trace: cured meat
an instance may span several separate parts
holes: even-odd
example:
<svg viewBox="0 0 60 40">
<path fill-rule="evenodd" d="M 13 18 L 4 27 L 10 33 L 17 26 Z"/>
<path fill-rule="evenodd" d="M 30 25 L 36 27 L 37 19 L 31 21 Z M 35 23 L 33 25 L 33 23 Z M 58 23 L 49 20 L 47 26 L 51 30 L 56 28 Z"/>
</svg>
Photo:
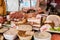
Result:
<svg viewBox="0 0 60 40">
<path fill-rule="evenodd" d="M 55 26 L 59 26 L 60 24 L 60 17 L 56 15 L 49 15 L 46 19 L 46 21 L 50 21 L 49 20 L 53 22 L 54 22 Z"/>
<path fill-rule="evenodd" d="M 58 34 L 53 34 L 52 36 L 52 40 L 60 40 L 60 35 Z"/>
<path fill-rule="evenodd" d="M 24 14 L 20 12 L 16 12 L 11 14 L 10 15 L 11 20 L 17 19 L 22 20 L 24 18 Z"/>
<path fill-rule="evenodd" d="M 4 19 L 1 15 L 0 18 L 0 23 L 4 23 Z"/>
</svg>

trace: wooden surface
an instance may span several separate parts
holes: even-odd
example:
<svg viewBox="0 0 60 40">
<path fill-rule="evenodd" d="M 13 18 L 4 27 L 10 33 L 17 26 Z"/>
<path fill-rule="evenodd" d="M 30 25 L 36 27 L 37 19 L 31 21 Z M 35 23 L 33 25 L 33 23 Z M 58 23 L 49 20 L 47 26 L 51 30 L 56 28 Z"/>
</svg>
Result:
<svg viewBox="0 0 60 40">
<path fill-rule="evenodd" d="M 0 40 L 3 40 L 3 36 L 4 35 L 0 34 Z"/>
</svg>

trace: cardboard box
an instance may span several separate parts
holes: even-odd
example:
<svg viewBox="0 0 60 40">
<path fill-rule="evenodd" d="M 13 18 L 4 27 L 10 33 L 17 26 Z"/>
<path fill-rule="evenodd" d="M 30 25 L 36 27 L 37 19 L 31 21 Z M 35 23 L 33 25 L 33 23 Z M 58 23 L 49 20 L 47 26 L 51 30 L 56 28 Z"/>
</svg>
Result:
<svg viewBox="0 0 60 40">
<path fill-rule="evenodd" d="M 2 0 L 0 0 L 0 7 L 2 4 Z"/>
<path fill-rule="evenodd" d="M 3 8 L 4 7 L 0 6 L 0 15 L 4 14 L 3 13 Z"/>
</svg>

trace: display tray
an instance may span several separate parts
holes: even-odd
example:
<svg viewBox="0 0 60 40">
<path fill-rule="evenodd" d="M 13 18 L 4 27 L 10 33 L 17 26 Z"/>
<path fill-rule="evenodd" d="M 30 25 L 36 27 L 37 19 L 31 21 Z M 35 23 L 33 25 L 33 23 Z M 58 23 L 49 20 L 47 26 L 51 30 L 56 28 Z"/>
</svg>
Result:
<svg viewBox="0 0 60 40">
<path fill-rule="evenodd" d="M 54 27 L 54 29 L 51 29 L 51 27 L 48 31 L 47 29 L 47 32 L 54 33 L 59 33 L 60 35 L 60 27 Z"/>
<path fill-rule="evenodd" d="M 17 36 L 16 39 L 13 40 L 20 40 Z M 33 36 L 31 40 L 34 40 Z M 4 40 L 6 40 L 5 37 Z"/>
<path fill-rule="evenodd" d="M 59 33 L 60 35 L 60 31 L 48 31 L 46 32 L 55 33 Z"/>
<path fill-rule="evenodd" d="M 7 31 L 9 29 L 7 28 L 1 28 L 0 31 L 0 33 L 3 33 Z"/>
<path fill-rule="evenodd" d="M 19 40 L 19 38 L 17 37 L 13 40 Z M 5 37 L 4 40 L 6 40 Z"/>
</svg>

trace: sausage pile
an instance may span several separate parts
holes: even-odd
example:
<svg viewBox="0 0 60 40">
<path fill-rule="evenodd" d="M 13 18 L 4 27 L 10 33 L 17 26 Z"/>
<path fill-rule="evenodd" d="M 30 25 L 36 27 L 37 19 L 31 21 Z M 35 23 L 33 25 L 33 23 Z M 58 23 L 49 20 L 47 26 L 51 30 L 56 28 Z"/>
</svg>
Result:
<svg viewBox="0 0 60 40">
<path fill-rule="evenodd" d="M 17 19 L 22 20 L 24 18 L 24 14 L 19 12 L 15 12 L 15 13 L 10 14 L 10 19 L 12 20 Z"/>
</svg>

